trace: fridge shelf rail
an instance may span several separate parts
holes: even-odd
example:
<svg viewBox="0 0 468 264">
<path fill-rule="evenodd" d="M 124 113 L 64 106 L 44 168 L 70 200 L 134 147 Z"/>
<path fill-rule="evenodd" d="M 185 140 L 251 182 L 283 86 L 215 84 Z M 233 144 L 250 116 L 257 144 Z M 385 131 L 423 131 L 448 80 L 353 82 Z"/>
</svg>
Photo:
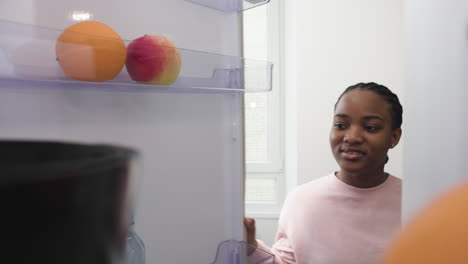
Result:
<svg viewBox="0 0 468 264">
<path fill-rule="evenodd" d="M 266 4 L 270 2 L 270 0 L 185 0 L 187 1 L 207 7 L 215 9 L 220 11 L 229 13 L 234 12 L 240 12 Z"/>
<path fill-rule="evenodd" d="M 228 263 L 233 264 L 274 264 L 275 260 L 273 255 L 254 246 L 244 241 L 231 240 L 227 240 L 220 243 L 218 247 L 214 262 L 209 264 L 224 264 Z"/>
<path fill-rule="evenodd" d="M 125 66 L 115 78 L 107 81 L 83 81 L 67 77 L 57 60 L 56 47 L 59 36 L 64 31 L 55 29 L 0 20 L 0 82 L 6 83 L 10 86 L 22 86 L 26 81 L 28 86 L 68 87 L 70 90 L 74 87 L 92 87 L 96 89 L 112 89 L 129 91 L 174 90 L 216 90 L 250 92 L 261 92 L 270 91 L 272 86 L 272 62 L 249 59 L 240 57 L 172 47 L 178 50 L 181 60 L 181 67 L 177 79 L 171 84 L 161 85 L 147 84 L 132 80 Z M 93 51 L 87 46 L 83 45 L 75 48 L 91 50 L 88 56 L 94 56 Z M 130 41 L 124 40 L 125 45 L 127 48 Z M 77 37 L 87 37 L 82 34 Z"/>
</svg>

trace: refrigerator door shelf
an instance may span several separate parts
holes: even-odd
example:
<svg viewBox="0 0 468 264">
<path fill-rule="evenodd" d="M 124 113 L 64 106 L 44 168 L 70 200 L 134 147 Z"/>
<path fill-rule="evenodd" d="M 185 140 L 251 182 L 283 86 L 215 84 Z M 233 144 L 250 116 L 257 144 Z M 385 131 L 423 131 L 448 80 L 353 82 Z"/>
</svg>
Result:
<svg viewBox="0 0 468 264">
<path fill-rule="evenodd" d="M 211 8 L 224 12 L 241 12 L 262 5 L 266 4 L 270 2 L 270 0 L 185 0 L 187 1 Z"/>
<path fill-rule="evenodd" d="M 216 255 L 215 260 L 212 264 L 274 264 L 274 255 L 271 254 L 243 241 L 227 240 L 220 243 L 218 247 Z"/>
<path fill-rule="evenodd" d="M 112 80 L 104 82 L 91 82 L 94 89 L 113 89 L 118 86 L 124 87 L 128 90 L 139 90 L 148 91 L 156 89 L 187 89 L 220 90 L 254 92 L 271 90 L 272 62 L 247 59 L 241 57 L 224 55 L 181 48 L 177 48 L 181 57 L 181 70 L 175 82 L 167 86 L 143 84 L 132 80 L 124 65 L 119 75 Z M 55 29 L 7 21 L 0 21 L 0 80 L 11 82 L 15 80 L 19 83 L 25 80 L 32 81 L 50 81 L 54 83 L 48 86 L 63 85 L 69 83 L 76 87 L 90 82 L 79 81 L 69 78 L 65 75 L 57 61 L 55 48 L 58 38 L 63 31 Z M 128 45 L 130 41 L 126 40 L 124 45 Z M 90 60 L 94 54 L 89 52 Z M 83 49 L 90 48 L 83 45 Z"/>
</svg>

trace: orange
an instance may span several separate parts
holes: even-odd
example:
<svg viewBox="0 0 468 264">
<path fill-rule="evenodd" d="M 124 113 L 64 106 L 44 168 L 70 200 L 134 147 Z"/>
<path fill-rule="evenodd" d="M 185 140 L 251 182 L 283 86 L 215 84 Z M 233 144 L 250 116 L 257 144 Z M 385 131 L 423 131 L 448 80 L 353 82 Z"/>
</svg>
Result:
<svg viewBox="0 0 468 264">
<path fill-rule="evenodd" d="M 468 180 L 461 184 L 452 188 L 447 192 L 440 196 L 412 219 L 395 240 L 387 253 L 384 264 L 468 264 Z"/>
<path fill-rule="evenodd" d="M 110 80 L 116 77 L 120 72 L 125 64 L 126 56 L 126 47 L 122 38 L 110 27 L 100 22 L 94 21 L 85 21 L 73 25 L 65 29 L 56 41 L 56 54 L 59 65 L 67 76 L 76 80 L 100 82 Z"/>
</svg>

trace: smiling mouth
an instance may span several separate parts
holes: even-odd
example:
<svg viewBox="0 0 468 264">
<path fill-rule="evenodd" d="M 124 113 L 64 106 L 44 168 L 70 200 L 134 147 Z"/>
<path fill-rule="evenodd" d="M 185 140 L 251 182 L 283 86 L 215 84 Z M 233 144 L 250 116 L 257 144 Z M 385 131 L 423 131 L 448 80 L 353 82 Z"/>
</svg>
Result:
<svg viewBox="0 0 468 264">
<path fill-rule="evenodd" d="M 345 150 L 340 150 L 341 155 L 345 160 L 356 161 L 362 159 L 367 154 L 364 152 L 359 150 L 349 149 L 343 149 Z"/>
</svg>

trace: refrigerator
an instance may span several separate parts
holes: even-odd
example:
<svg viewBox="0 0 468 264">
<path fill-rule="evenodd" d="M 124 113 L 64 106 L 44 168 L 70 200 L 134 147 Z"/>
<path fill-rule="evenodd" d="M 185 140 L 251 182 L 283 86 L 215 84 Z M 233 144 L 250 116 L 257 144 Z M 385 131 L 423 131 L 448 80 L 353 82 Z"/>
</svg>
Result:
<svg viewBox="0 0 468 264">
<path fill-rule="evenodd" d="M 405 24 L 406 62 L 405 69 L 406 75 L 405 89 L 403 97 L 404 111 L 403 135 L 404 139 L 403 152 L 403 194 L 402 201 L 403 219 L 406 223 L 438 197 L 467 179 L 468 171 L 467 107 L 468 95 L 467 91 L 468 83 L 468 39 L 467 34 L 468 2 L 455 0 L 445 1 L 435 1 L 412 0 L 405 2 Z"/>
<path fill-rule="evenodd" d="M 272 63 L 265 61 L 252 60 L 242 56 L 242 28 L 242 12 L 266 3 L 270 0 L 79 0 L 1 0 L 0 5 L 0 139 L 13 139 L 44 140 L 115 144 L 134 148 L 140 152 L 141 158 L 135 210 L 135 230 L 144 242 L 147 263 L 181 264 L 186 263 L 204 264 L 213 263 L 246 263 L 243 222 L 244 212 L 244 136 L 243 97 L 246 92 L 268 92 L 271 88 Z M 56 47 L 57 39 L 67 27 L 88 20 L 99 21 L 110 27 L 122 37 L 127 48 L 134 39 L 147 35 L 159 35 L 170 39 L 176 46 L 181 58 L 181 68 L 176 80 L 170 85 L 145 84 L 133 80 L 124 66 L 115 78 L 105 81 L 80 81 L 67 76 L 57 61 Z M 258 263 L 272 263 L 272 257 L 266 254 Z"/>
</svg>

